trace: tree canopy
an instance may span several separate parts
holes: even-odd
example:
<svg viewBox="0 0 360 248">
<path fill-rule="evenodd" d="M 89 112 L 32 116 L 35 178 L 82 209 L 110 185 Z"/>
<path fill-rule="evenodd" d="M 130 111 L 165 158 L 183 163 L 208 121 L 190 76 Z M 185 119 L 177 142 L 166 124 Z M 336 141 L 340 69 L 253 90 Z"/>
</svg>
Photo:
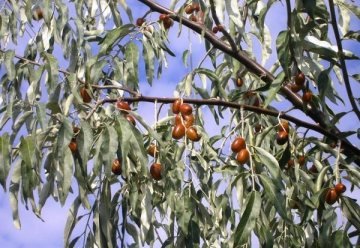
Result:
<svg viewBox="0 0 360 248">
<path fill-rule="evenodd" d="M 360 180 L 360 150 L 359 41 L 360 7 L 348 0 L 267 0 L 182 0 L 162 1 L 140 0 L 34 1 L 6 0 L 0 4 L 0 183 L 4 191 L 8 192 L 15 228 L 21 228 L 20 204 L 26 204 L 39 219 L 49 197 L 63 205 L 69 200 L 73 201 L 64 230 L 64 247 L 137 247 L 141 246 L 170 247 L 241 247 L 256 244 L 266 247 L 351 247 L 360 244 L 360 209 L 358 205 Z M 143 88 L 165 83 L 164 72 L 170 63 L 189 69 L 174 84 L 174 95 L 164 96 L 161 91 L 146 96 Z M 140 112 L 144 105 L 154 110 L 153 125 Z M 196 56 L 192 48 L 194 39 L 201 40 L 203 54 Z M 175 49 L 177 42 L 188 42 L 190 47 L 182 51 Z M 274 11 L 278 12 L 276 21 L 267 17 Z M 276 22 L 284 29 L 275 34 Z M 189 34 L 187 40 L 182 37 L 184 32 Z M 73 231 L 81 226 L 82 232 Z"/>
</svg>

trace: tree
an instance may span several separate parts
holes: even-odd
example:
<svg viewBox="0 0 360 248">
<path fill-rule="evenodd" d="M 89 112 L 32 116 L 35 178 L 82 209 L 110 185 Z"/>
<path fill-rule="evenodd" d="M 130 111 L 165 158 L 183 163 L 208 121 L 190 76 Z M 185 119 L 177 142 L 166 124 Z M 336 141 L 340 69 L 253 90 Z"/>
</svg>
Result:
<svg viewBox="0 0 360 248">
<path fill-rule="evenodd" d="M 103 247 L 157 245 L 183 247 L 203 246 L 238 247 L 256 242 L 264 246 L 299 246 L 318 247 L 329 246 L 350 247 L 360 242 L 360 209 L 354 191 L 359 188 L 360 175 L 359 138 L 359 99 L 352 94 L 359 82 L 358 66 L 353 73 L 349 64 L 359 59 L 355 54 L 360 35 L 352 25 L 359 22 L 360 8 L 350 1 L 266 1 L 173 1 L 169 7 L 150 0 L 126 1 L 46 1 L 33 5 L 29 2 L 8 0 L 1 7 L 1 62 L 0 182 L 4 190 L 9 192 L 15 226 L 20 228 L 18 209 L 19 201 L 29 204 L 38 218 L 49 197 L 64 205 L 70 195 L 74 196 L 64 233 L 65 247 L 82 245 Z M 190 70 L 176 86 L 178 97 L 142 95 L 142 80 L 152 84 L 155 77 L 161 78 L 169 56 L 181 57 L 172 51 L 173 41 L 168 39 L 170 32 L 185 32 L 199 33 L 206 51 L 196 68 L 190 63 Z M 273 31 L 266 23 L 266 15 L 274 9 L 280 10 L 284 29 L 272 40 Z M 152 104 L 157 112 L 155 125 L 151 126 L 138 112 L 140 103 Z M 194 59 L 190 50 L 181 53 L 185 66 Z M 344 122 L 349 115 L 354 123 L 352 130 L 344 130 Z M 207 132 L 212 119 L 218 124 L 216 133 Z M 140 5 L 149 9 L 135 15 L 142 16 L 135 20 L 133 14 Z M 22 54 L 19 39 L 30 37 Z M 85 230 L 77 235 L 72 232 L 78 224 Z M 270 68 L 266 62 L 274 53 L 275 61 Z M 270 50 L 275 41 L 276 53 Z"/>
</svg>

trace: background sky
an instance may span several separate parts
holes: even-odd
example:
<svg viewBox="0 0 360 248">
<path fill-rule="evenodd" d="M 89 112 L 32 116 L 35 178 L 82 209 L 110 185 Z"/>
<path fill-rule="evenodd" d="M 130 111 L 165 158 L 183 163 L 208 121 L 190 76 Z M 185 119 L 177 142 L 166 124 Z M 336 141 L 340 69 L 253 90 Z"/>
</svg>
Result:
<svg viewBox="0 0 360 248">
<path fill-rule="evenodd" d="M 20 202 L 20 217 L 22 225 L 22 230 L 17 230 L 13 225 L 11 210 L 9 203 L 9 195 L 0 189 L 0 247 L 12 247 L 17 248 L 24 247 L 28 248 L 55 247 L 63 247 L 63 232 L 66 221 L 69 208 L 73 200 L 73 196 L 69 196 L 65 205 L 62 207 L 50 197 L 42 211 L 42 217 L 45 221 L 44 223 L 34 215 L 31 210 L 26 210 L 24 206 Z M 205 52 L 203 43 L 198 35 L 184 28 L 180 37 L 178 37 L 177 24 L 169 31 L 170 48 L 176 54 L 175 58 L 168 56 L 169 63 L 169 67 L 163 71 L 162 77 L 158 80 L 154 80 L 153 87 L 149 87 L 144 76 L 144 68 L 142 64 L 140 76 L 141 86 L 142 95 L 153 96 L 172 97 L 177 84 L 182 80 L 184 75 L 190 71 L 190 68 L 184 68 L 181 57 L 183 51 L 190 48 L 193 52 L 193 65 L 197 66 Z M 275 43 L 276 35 L 282 30 L 286 29 L 286 16 L 284 13 L 284 6 L 280 3 L 276 3 L 276 8 L 272 8 L 266 18 L 266 24 L 271 27 L 273 43 L 273 53 L 276 53 Z M 139 113 L 150 123 L 154 123 L 154 105 L 149 103 L 139 103 Z M 343 130 L 353 130 L 360 127 L 355 116 L 350 114 L 344 117 L 345 120 L 340 128 Z M 143 15 L 148 9 L 148 8 L 134 0 L 127 0 L 128 4 L 133 7 L 133 15 L 135 19 Z M 358 43 L 350 42 L 344 42 L 345 48 L 353 51 L 356 55 L 360 56 L 360 48 Z M 350 74 L 360 73 L 360 66 L 358 61 L 348 62 Z M 212 123 L 208 127 L 207 131 L 214 133 L 218 132 L 219 128 Z M 311 120 L 299 111 L 294 111 L 294 116 L 309 120 Z M 360 87 L 359 84 L 353 84 L 353 90 L 359 98 Z M 345 95 L 344 87 L 338 85 L 339 95 Z M 275 105 L 280 109 L 287 109 L 288 105 L 281 103 Z M 269 68 L 274 61 L 275 57 L 273 55 L 265 67 Z M 359 139 L 352 137 L 351 139 L 354 144 L 359 147 Z M 18 46 L 16 54 L 22 54 L 24 47 Z M 351 23 L 356 27 L 360 27 L 360 22 L 357 20 Z M 29 38 L 25 36 L 22 40 L 24 43 L 19 42 L 19 44 L 26 44 Z M 339 111 L 345 107 L 341 106 L 334 106 L 335 111 Z M 157 19 L 158 13 L 151 14 L 153 20 Z M 166 4 L 167 6 L 169 1 L 158 1 Z M 348 100 L 344 99 L 347 104 L 348 106 Z"/>
</svg>

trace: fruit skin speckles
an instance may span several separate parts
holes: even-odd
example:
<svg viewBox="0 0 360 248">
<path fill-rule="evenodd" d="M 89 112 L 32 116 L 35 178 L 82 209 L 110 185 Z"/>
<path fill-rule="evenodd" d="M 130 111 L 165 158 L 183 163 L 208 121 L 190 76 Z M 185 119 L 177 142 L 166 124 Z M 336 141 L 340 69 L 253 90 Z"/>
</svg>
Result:
<svg viewBox="0 0 360 248">
<path fill-rule="evenodd" d="M 250 157 L 249 151 L 245 148 L 245 149 L 240 150 L 240 152 L 238 152 L 236 159 L 240 164 L 244 164 L 248 162 Z"/>
<path fill-rule="evenodd" d="M 236 138 L 232 143 L 231 146 L 231 150 L 234 152 L 240 152 L 241 150 L 246 148 L 246 144 L 244 139 L 241 137 Z"/>
<path fill-rule="evenodd" d="M 186 129 L 186 134 L 187 138 L 191 140 L 192 141 L 196 142 L 200 140 L 201 138 L 201 137 L 197 132 L 196 128 L 194 127 L 190 127 Z"/>
<path fill-rule="evenodd" d="M 173 129 L 172 133 L 172 137 L 177 140 L 178 140 L 184 137 L 185 133 L 185 126 L 181 124 L 176 125 Z"/>
<path fill-rule="evenodd" d="M 180 105 L 180 111 L 183 116 L 190 115 L 192 114 L 192 110 L 193 110 L 190 104 L 184 103 Z"/>
</svg>

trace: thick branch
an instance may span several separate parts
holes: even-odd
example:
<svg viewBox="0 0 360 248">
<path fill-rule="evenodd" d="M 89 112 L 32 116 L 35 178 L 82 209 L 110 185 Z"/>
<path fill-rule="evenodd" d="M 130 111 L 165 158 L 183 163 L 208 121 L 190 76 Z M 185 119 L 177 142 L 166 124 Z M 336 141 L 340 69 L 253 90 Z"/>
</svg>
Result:
<svg viewBox="0 0 360 248">
<path fill-rule="evenodd" d="M 216 36 L 209 30 L 206 29 L 206 27 L 198 23 L 193 22 L 186 18 L 182 17 L 181 18 L 174 12 L 150 0 L 137 0 L 146 5 L 151 9 L 156 12 L 167 14 L 169 14 L 172 19 L 178 22 L 180 22 L 187 27 L 200 34 L 203 34 L 206 39 L 216 48 L 222 51 L 237 60 L 241 63 L 251 72 L 257 75 L 263 81 L 268 84 L 270 84 L 274 81 L 275 77 L 263 67 L 255 61 L 250 58 L 247 54 L 242 51 L 235 51 L 227 44 Z M 285 85 L 286 86 L 281 87 L 280 93 L 284 96 L 298 109 L 302 110 L 304 105 L 301 98 L 298 94 L 294 93 L 290 90 L 289 86 Z M 320 111 L 312 106 L 308 106 L 306 114 L 307 114 L 317 123 L 324 128 L 327 128 L 327 123 L 325 122 L 324 113 Z M 333 130 L 333 131 L 338 133 L 338 130 Z"/>
<path fill-rule="evenodd" d="M 221 106 L 229 108 L 239 109 L 243 108 L 245 110 L 257 113 L 280 118 L 285 119 L 299 126 L 307 128 L 313 130 L 330 138 L 334 140 L 338 140 L 340 138 L 337 135 L 325 129 L 318 125 L 312 124 L 299 119 L 287 114 L 273 110 L 257 107 L 250 105 L 240 104 L 221 100 L 205 99 L 182 99 L 184 103 L 188 103 L 196 105 Z M 133 102 L 153 102 L 172 104 L 177 98 L 152 97 L 148 96 L 140 96 L 136 97 L 125 97 L 121 99 L 130 103 Z M 348 141 L 340 139 L 345 148 L 348 152 L 347 156 L 357 156 L 360 154 L 360 150 L 348 142 Z M 114 103 L 118 101 L 118 99 L 104 99 L 97 103 L 97 105 L 108 103 Z"/>
<path fill-rule="evenodd" d="M 358 119 L 360 120 L 360 112 L 358 107 L 355 101 L 350 84 L 346 64 L 344 58 L 343 50 L 341 41 L 339 31 L 337 26 L 336 17 L 333 0 L 329 0 L 330 13 L 331 17 L 331 21 L 333 28 L 338 48 L 338 54 L 341 66 L 344 81 L 346 88 L 347 94 L 349 98 L 349 100 Z"/>
</svg>

